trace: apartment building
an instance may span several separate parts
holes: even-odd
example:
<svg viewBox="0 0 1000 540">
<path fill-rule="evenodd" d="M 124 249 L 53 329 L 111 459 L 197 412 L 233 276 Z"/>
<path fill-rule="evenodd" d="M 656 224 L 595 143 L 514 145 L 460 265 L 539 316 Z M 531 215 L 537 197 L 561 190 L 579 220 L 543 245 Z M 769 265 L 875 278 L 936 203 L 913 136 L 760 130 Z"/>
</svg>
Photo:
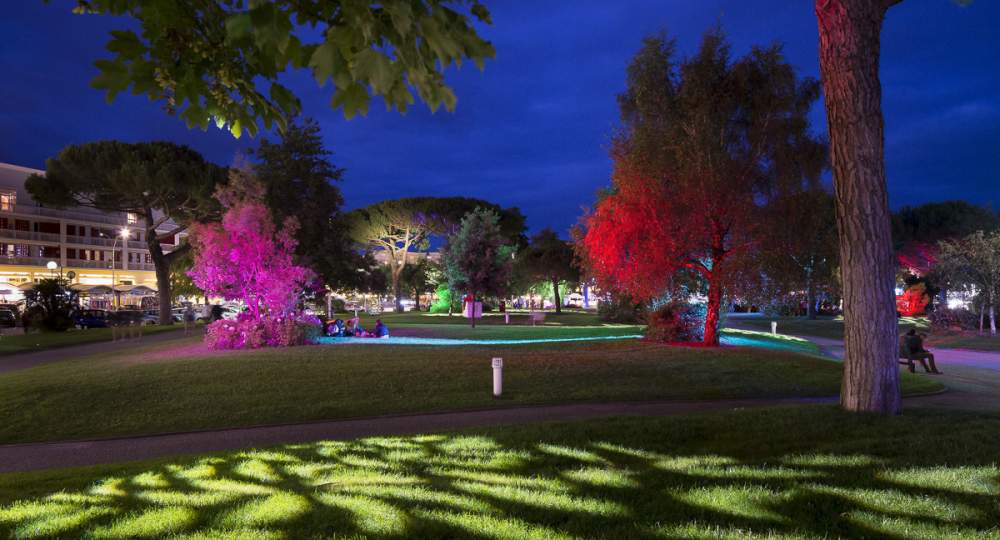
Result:
<svg viewBox="0 0 1000 540">
<path fill-rule="evenodd" d="M 127 213 L 108 213 L 84 207 L 61 209 L 44 207 L 33 201 L 23 185 L 30 174 L 45 174 L 43 171 L 0 162 L 0 297 L 16 288 L 23 288 L 45 277 L 60 275 L 70 280 L 73 288 L 79 291 L 90 307 L 109 307 L 112 303 L 112 285 L 117 293 L 119 305 L 139 305 L 148 303 L 141 298 L 152 298 L 156 288 L 154 268 L 146 245 L 141 217 Z M 168 222 L 163 225 L 163 232 L 171 230 L 175 224 Z M 16 299 L 0 298 L 0 302 Z"/>
</svg>

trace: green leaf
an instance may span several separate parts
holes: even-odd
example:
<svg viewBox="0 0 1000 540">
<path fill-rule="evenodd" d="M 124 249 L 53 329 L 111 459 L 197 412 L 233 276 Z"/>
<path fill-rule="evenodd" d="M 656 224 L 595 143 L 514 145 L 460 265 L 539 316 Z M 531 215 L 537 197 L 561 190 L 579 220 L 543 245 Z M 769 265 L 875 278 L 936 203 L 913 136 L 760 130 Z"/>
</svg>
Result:
<svg viewBox="0 0 1000 540">
<path fill-rule="evenodd" d="M 238 139 L 242 136 L 242 129 L 240 120 L 234 120 L 230 127 L 230 131 L 233 136 Z"/>
<path fill-rule="evenodd" d="M 131 31 L 114 30 L 110 32 L 113 38 L 107 45 L 108 50 L 117 54 L 124 58 L 129 59 L 139 58 L 146 50 L 145 46 L 137 35 Z"/>
<path fill-rule="evenodd" d="M 227 41 L 238 41 L 249 36 L 252 29 L 252 21 L 249 13 L 244 12 L 231 15 L 226 21 L 226 27 Z"/>
<path fill-rule="evenodd" d="M 90 84 L 92 88 L 107 90 L 106 99 L 107 103 L 112 103 L 118 93 L 126 89 L 131 81 L 127 67 L 121 61 L 99 60 L 94 63 L 101 72 L 91 80 Z"/>
<path fill-rule="evenodd" d="M 343 89 L 337 89 L 331 101 L 332 108 L 342 107 L 345 118 L 351 119 L 359 112 L 366 117 L 368 111 L 369 97 L 367 89 L 362 85 L 358 83 L 354 83 Z"/>
<path fill-rule="evenodd" d="M 370 83 L 375 93 L 381 95 L 387 93 L 397 81 L 397 73 L 390 59 L 381 53 L 369 48 L 362 51 L 354 57 L 353 71 L 356 80 Z"/>
<path fill-rule="evenodd" d="M 334 73 L 336 58 L 339 52 L 336 46 L 328 40 L 317 47 L 311 56 L 308 65 L 313 71 L 314 77 L 319 85 L 323 87 L 328 79 L 332 77 Z"/>
</svg>

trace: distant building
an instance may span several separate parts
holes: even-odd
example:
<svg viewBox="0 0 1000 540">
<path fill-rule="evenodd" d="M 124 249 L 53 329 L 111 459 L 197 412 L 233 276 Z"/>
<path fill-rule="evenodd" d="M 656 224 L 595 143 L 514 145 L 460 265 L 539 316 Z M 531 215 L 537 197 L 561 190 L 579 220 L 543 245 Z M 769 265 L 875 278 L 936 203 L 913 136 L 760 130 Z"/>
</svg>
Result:
<svg viewBox="0 0 1000 540">
<path fill-rule="evenodd" d="M 114 300 L 109 286 L 115 285 L 120 305 L 138 306 L 151 303 L 156 287 L 154 267 L 146 246 L 143 223 L 138 215 L 126 213 L 108 213 L 84 207 L 62 209 L 48 208 L 35 203 L 24 188 L 25 179 L 32 174 L 45 174 L 43 171 L 0 162 L 0 303 L 9 300 L 3 293 L 54 275 L 71 276 L 72 287 L 81 293 L 89 307 L 111 307 Z M 176 224 L 169 222 L 163 224 L 162 234 L 172 230 Z M 175 238 L 164 245 L 165 251 L 180 239 Z M 55 263 L 56 270 L 48 269 L 50 263 Z"/>
</svg>

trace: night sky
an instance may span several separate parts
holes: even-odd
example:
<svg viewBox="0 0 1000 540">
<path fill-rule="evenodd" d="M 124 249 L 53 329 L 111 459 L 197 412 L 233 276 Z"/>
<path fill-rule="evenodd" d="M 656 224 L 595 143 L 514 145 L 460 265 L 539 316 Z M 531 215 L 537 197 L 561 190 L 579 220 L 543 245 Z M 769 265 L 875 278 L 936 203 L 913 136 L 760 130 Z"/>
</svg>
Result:
<svg viewBox="0 0 1000 540">
<path fill-rule="evenodd" d="M 305 114 L 319 120 L 336 164 L 348 170 L 342 186 L 349 208 L 388 198 L 422 195 L 462 195 L 522 208 L 533 231 L 549 226 L 564 234 L 609 178 L 608 139 L 618 120 L 615 97 L 623 88 L 625 66 L 644 36 L 665 29 L 678 40 L 682 53 L 693 52 L 705 29 L 720 22 L 733 41 L 735 54 L 744 54 L 752 44 L 784 43 L 787 56 L 803 75 L 818 76 L 816 23 L 810 0 L 621 0 L 565 0 L 561 1 L 487 0 L 495 23 L 481 32 L 496 45 L 497 57 L 482 73 L 469 63 L 447 75 L 459 98 L 456 112 L 431 114 L 421 104 L 405 115 L 386 111 L 380 101 L 374 101 L 369 115 L 348 121 L 329 108 L 330 88 L 320 89 L 305 71 L 286 80 L 301 97 Z M 963 9 L 950 0 L 907 0 L 890 11 L 883 33 L 882 68 L 890 193 L 892 207 L 958 197 L 982 204 L 999 204 L 1000 105 L 1000 38 L 994 27 L 1000 19 L 1000 1 L 978 0 Z M 45 160 L 67 145 L 106 139 L 137 141 L 163 139 L 188 144 L 220 164 L 230 164 L 236 152 L 256 145 L 251 139 L 236 140 L 220 130 L 187 130 L 179 119 L 165 115 L 159 104 L 126 94 L 107 106 L 102 92 L 90 88 L 94 60 L 109 56 L 104 50 L 109 31 L 127 23 L 110 17 L 71 15 L 72 0 L 14 0 L 5 3 L 0 21 L 0 161 L 43 169 Z M 826 131 L 821 102 L 812 113 L 816 131 Z"/>
</svg>

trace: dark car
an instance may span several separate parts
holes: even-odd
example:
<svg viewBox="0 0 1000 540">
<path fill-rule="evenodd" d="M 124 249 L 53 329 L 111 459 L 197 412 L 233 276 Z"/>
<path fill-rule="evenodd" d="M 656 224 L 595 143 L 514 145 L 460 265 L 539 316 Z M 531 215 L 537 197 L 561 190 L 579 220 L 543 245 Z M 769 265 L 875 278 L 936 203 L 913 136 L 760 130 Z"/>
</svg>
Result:
<svg viewBox="0 0 1000 540">
<path fill-rule="evenodd" d="M 94 309 L 86 309 L 78 312 L 75 318 L 76 325 L 82 328 L 101 328 L 108 327 L 108 312 L 104 310 Z"/>
<path fill-rule="evenodd" d="M 17 317 L 14 312 L 8 309 L 0 309 L 0 326 L 5 327 L 15 327 L 17 323 Z"/>
</svg>

